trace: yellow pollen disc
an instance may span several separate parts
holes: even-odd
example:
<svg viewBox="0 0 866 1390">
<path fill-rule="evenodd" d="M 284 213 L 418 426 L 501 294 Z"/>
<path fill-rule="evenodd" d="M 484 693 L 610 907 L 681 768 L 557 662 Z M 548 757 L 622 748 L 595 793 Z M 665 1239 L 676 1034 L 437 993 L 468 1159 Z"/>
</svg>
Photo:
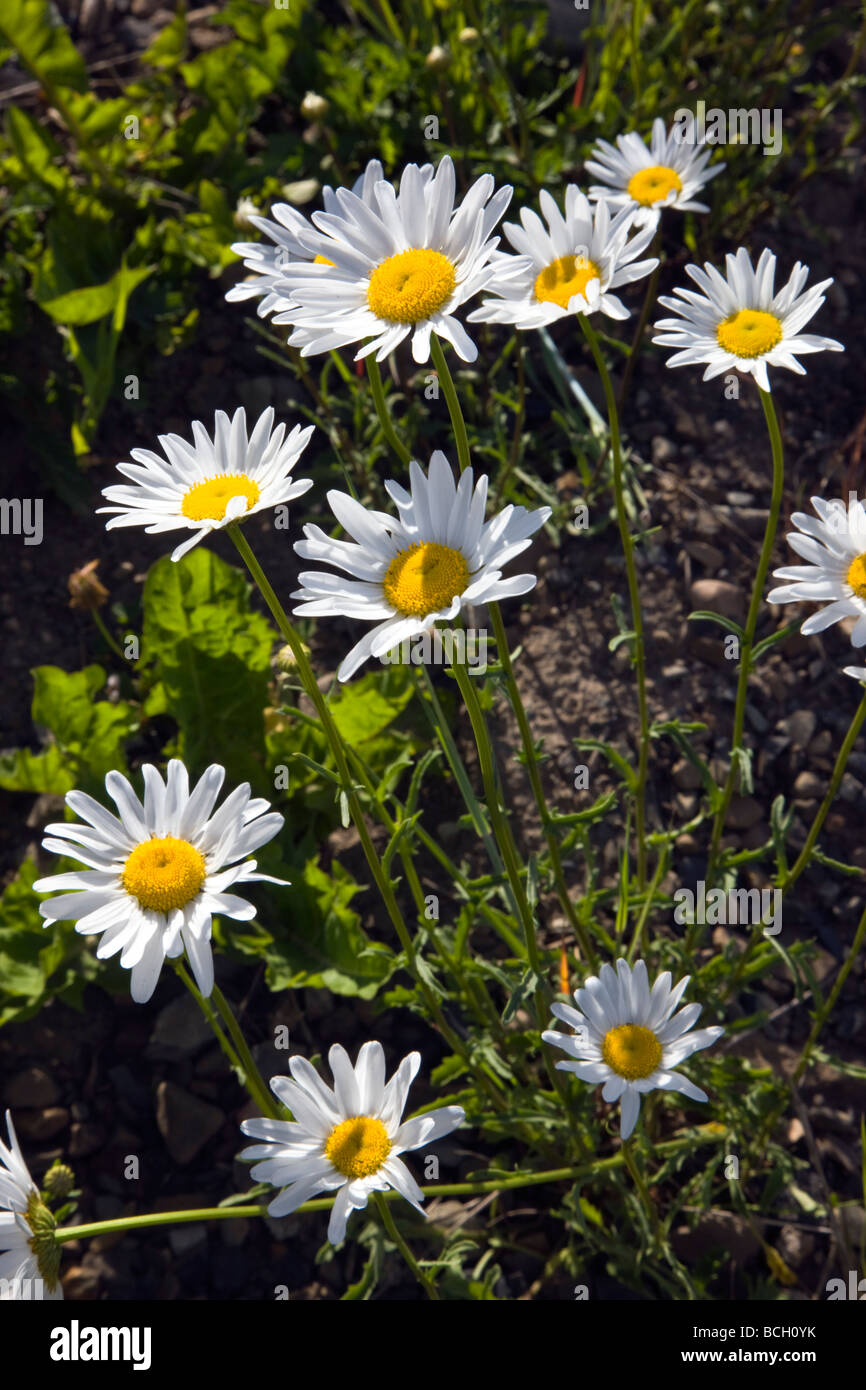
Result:
<svg viewBox="0 0 866 1390">
<path fill-rule="evenodd" d="M 719 324 L 717 330 L 717 338 L 723 349 L 741 358 L 756 358 L 768 352 L 782 340 L 782 326 L 780 320 L 772 313 L 750 309 L 740 309 Z"/>
<path fill-rule="evenodd" d="M 368 281 L 367 300 L 370 308 L 379 318 L 392 323 L 413 324 L 426 320 L 446 303 L 456 287 L 456 272 L 450 260 L 440 252 L 429 249 L 412 249 L 391 256 L 374 269 Z"/>
<path fill-rule="evenodd" d="M 659 1066 L 662 1058 L 662 1047 L 654 1033 L 641 1025 L 622 1025 L 611 1029 L 605 1035 L 602 1045 L 602 1058 L 616 1074 L 630 1081 L 646 1078 Z"/>
<path fill-rule="evenodd" d="M 187 491 L 182 500 L 181 509 L 183 515 L 195 521 L 224 519 L 227 505 L 234 497 L 241 496 L 246 497 L 246 511 L 259 501 L 260 491 L 256 482 L 243 473 L 220 474 L 196 484 Z"/>
<path fill-rule="evenodd" d="M 122 875 L 123 887 L 146 909 L 163 912 L 182 907 L 198 894 L 205 880 L 206 870 L 204 857 L 188 842 L 171 836 L 155 837 L 137 846 L 128 857 Z"/>
<path fill-rule="evenodd" d="M 651 206 L 667 198 L 671 191 L 682 192 L 682 183 L 677 171 L 667 166 L 651 166 L 635 173 L 628 182 L 627 190 L 631 198 L 642 206 Z"/>
<path fill-rule="evenodd" d="M 333 266 L 335 263 L 324 255 L 318 254 L 314 258 L 314 262 L 312 263 Z"/>
<path fill-rule="evenodd" d="M 392 1146 L 385 1127 L 380 1120 L 372 1117 L 359 1116 L 344 1120 L 332 1130 L 325 1144 L 325 1155 L 337 1170 L 349 1178 L 361 1178 L 375 1174 L 388 1157 Z"/>
<path fill-rule="evenodd" d="M 390 562 L 383 581 L 384 594 L 396 610 L 409 616 L 424 617 L 449 605 L 454 597 L 463 593 L 469 581 L 469 569 L 462 553 L 452 548 L 431 542 L 416 543 L 401 552 Z"/>
<path fill-rule="evenodd" d="M 854 559 L 847 572 L 847 581 L 858 597 L 866 599 L 866 554 L 861 554 Z"/>
<path fill-rule="evenodd" d="M 553 302 L 566 309 L 571 298 L 577 294 L 585 295 L 587 285 L 592 279 L 601 279 L 601 271 L 595 263 L 583 256 L 568 255 L 554 261 L 542 270 L 535 281 L 534 291 L 536 300 L 542 302 Z"/>
</svg>

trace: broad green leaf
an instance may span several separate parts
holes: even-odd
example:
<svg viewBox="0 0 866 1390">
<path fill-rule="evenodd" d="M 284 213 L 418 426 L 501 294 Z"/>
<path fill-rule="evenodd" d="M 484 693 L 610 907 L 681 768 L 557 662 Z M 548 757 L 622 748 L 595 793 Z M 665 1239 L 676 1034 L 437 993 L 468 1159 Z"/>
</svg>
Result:
<svg viewBox="0 0 866 1390">
<path fill-rule="evenodd" d="M 227 767 L 232 781 L 250 780 L 263 791 L 273 788 L 265 778 L 264 709 L 267 697 L 273 636 L 268 620 L 250 609 L 249 586 L 241 573 L 201 546 L 175 564 L 166 556 L 151 567 L 145 586 L 141 661 L 148 676 L 162 688 L 160 697 L 179 724 L 178 753 L 196 774 L 216 758 Z"/>
<path fill-rule="evenodd" d="M 56 85 L 82 92 L 88 88 L 87 72 L 82 58 L 76 49 L 65 26 L 55 20 L 56 11 L 44 0 L 3 0 L 0 10 L 0 36 L 7 40 L 18 53 L 23 64 L 46 88 Z"/>
<path fill-rule="evenodd" d="M 59 324 L 81 327 L 95 322 L 111 314 L 115 316 L 115 328 L 122 328 L 127 301 L 134 288 L 151 274 L 155 267 L 144 267 L 130 268 L 124 263 L 110 280 L 101 285 L 80 288 L 50 299 L 41 301 L 40 307 Z M 121 316 L 120 325 L 116 322 L 119 312 Z"/>
</svg>

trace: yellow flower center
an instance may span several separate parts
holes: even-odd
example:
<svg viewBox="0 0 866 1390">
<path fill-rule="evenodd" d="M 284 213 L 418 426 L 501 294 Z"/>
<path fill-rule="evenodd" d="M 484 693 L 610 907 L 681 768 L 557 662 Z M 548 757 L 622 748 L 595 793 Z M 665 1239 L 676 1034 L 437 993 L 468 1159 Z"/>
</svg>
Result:
<svg viewBox="0 0 866 1390">
<path fill-rule="evenodd" d="M 246 499 L 246 511 L 257 504 L 261 493 L 256 482 L 243 473 L 226 473 L 197 483 L 186 492 L 181 503 L 181 512 L 191 520 L 224 520 L 227 504 L 235 497 L 242 496 Z"/>
<path fill-rule="evenodd" d="M 756 358 L 768 352 L 782 340 L 782 328 L 780 320 L 772 313 L 750 309 L 740 309 L 719 324 L 717 330 L 717 338 L 722 348 L 740 358 Z"/>
<path fill-rule="evenodd" d="M 127 892 L 136 897 L 143 908 L 163 912 L 182 907 L 198 894 L 205 880 L 206 870 L 204 857 L 189 842 L 171 836 L 154 838 L 137 846 L 126 860 L 122 876 L 123 885 Z"/>
<path fill-rule="evenodd" d="M 678 174 L 673 168 L 666 166 L 651 166 L 635 173 L 628 182 L 627 190 L 631 198 L 642 206 L 651 206 L 666 199 L 671 191 L 682 192 L 682 183 Z"/>
<path fill-rule="evenodd" d="M 383 587 L 386 598 L 398 611 L 409 616 L 424 617 L 449 605 L 455 596 L 463 593 L 469 581 L 469 569 L 463 554 L 455 549 L 432 542 L 415 543 L 399 553 L 390 563 L 383 580 Z"/>
<path fill-rule="evenodd" d="M 344 1120 L 332 1130 L 325 1144 L 325 1155 L 337 1170 L 349 1178 L 361 1178 L 375 1174 L 388 1157 L 392 1146 L 385 1127 L 379 1119 L 365 1116 L 358 1116 Z"/>
<path fill-rule="evenodd" d="M 563 308 L 567 309 L 570 299 L 577 294 L 585 295 L 586 287 L 591 280 L 601 278 L 601 271 L 594 262 L 583 256 L 568 255 L 554 261 L 542 270 L 535 281 L 534 291 L 536 300 L 542 302 L 553 302 Z"/>
<path fill-rule="evenodd" d="M 334 262 L 320 253 L 315 255 L 313 263 L 334 266 Z"/>
<path fill-rule="evenodd" d="M 370 308 L 379 318 L 392 323 L 413 324 L 426 320 L 446 303 L 456 287 L 456 272 L 450 260 L 440 252 L 430 249 L 412 249 L 391 256 L 373 270 L 369 280 L 367 299 Z"/>
<path fill-rule="evenodd" d="M 660 1064 L 662 1057 L 662 1047 L 654 1033 L 643 1026 L 630 1024 L 612 1028 L 605 1035 L 602 1045 L 602 1058 L 616 1074 L 630 1081 L 648 1077 Z"/>
<path fill-rule="evenodd" d="M 847 581 L 858 597 L 866 599 L 866 552 L 856 557 L 849 567 L 847 574 Z"/>
</svg>

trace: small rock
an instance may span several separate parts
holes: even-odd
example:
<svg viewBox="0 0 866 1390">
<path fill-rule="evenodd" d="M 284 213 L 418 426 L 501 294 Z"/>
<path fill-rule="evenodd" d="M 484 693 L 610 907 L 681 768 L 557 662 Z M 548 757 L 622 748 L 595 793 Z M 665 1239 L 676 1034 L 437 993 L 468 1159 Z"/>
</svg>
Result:
<svg viewBox="0 0 866 1390">
<path fill-rule="evenodd" d="M 672 1243 L 674 1250 L 679 1257 L 689 1263 L 714 1250 L 724 1250 L 736 1263 L 743 1263 L 760 1251 L 760 1240 L 746 1220 L 740 1215 L 720 1209 L 708 1211 L 698 1222 L 694 1229 L 680 1228 L 674 1232 Z M 755 1224 L 759 1232 L 761 1228 L 760 1221 L 756 1219 Z"/>
<path fill-rule="evenodd" d="M 23 1070 L 10 1079 L 5 1088 L 4 1093 L 6 1104 L 13 1108 L 39 1108 L 53 1106 L 59 1098 L 59 1089 L 50 1075 L 40 1067 L 32 1066 Z"/>
<path fill-rule="evenodd" d="M 724 562 L 724 555 L 719 549 L 707 542 L 696 540 L 691 540 L 684 543 L 685 550 L 691 557 L 710 569 L 718 570 Z"/>
<path fill-rule="evenodd" d="M 699 770 L 686 758 L 679 760 L 672 769 L 672 779 L 679 790 L 687 792 L 697 790 L 701 785 L 701 778 Z"/>
<path fill-rule="evenodd" d="M 193 1095 L 170 1081 L 161 1081 L 157 1088 L 156 1113 L 157 1124 L 173 1160 L 182 1166 L 191 1161 L 223 1125 L 225 1118 L 222 1111 L 215 1106 Z"/>
<path fill-rule="evenodd" d="M 162 1009 L 157 1017 L 147 1054 L 150 1060 L 176 1060 L 177 1053 L 194 1053 L 213 1037 L 210 1026 L 193 997 L 185 992 Z"/>
<path fill-rule="evenodd" d="M 100 1277 L 98 1271 L 83 1265 L 72 1265 L 62 1273 L 62 1284 L 64 1295 L 67 1300 L 76 1301 L 94 1300 L 98 1298 Z"/>
<path fill-rule="evenodd" d="M 815 732 L 817 724 L 817 716 L 813 710 L 800 710 L 779 721 L 778 728 L 790 738 L 791 742 L 795 748 L 804 749 L 809 745 Z"/>
<path fill-rule="evenodd" d="M 31 1140 L 40 1141 L 54 1137 L 67 1128 L 70 1119 L 69 1112 L 65 1107 L 52 1106 L 23 1113 L 16 1117 L 16 1128 L 19 1134 Z"/>
<path fill-rule="evenodd" d="M 778 1252 L 789 1267 L 795 1270 L 799 1268 L 814 1250 L 815 1242 L 814 1237 L 796 1226 L 788 1224 L 781 1228 L 776 1245 Z"/>
<path fill-rule="evenodd" d="M 813 772 L 805 770 L 796 777 L 793 785 L 794 797 L 806 800 L 819 798 L 823 791 L 823 781 Z"/>
<path fill-rule="evenodd" d="M 197 1247 L 205 1243 L 207 1239 L 207 1228 L 204 1222 L 177 1225 L 169 1228 L 168 1238 L 173 1254 L 178 1257 L 184 1256 Z"/>
<path fill-rule="evenodd" d="M 655 435 L 651 441 L 651 453 L 653 465 L 662 466 L 674 460 L 678 453 L 677 445 L 669 439 L 661 435 Z"/>
<path fill-rule="evenodd" d="M 694 609 L 712 611 L 741 623 L 746 616 L 746 597 L 744 591 L 738 586 L 719 579 L 704 578 L 693 581 L 690 590 L 690 600 Z"/>
<path fill-rule="evenodd" d="M 102 1147 L 105 1137 L 103 1129 L 98 1125 L 86 1122 L 72 1124 L 69 1148 L 69 1152 L 72 1157 L 84 1157 L 95 1153 Z"/>
<path fill-rule="evenodd" d="M 734 796 L 731 801 L 726 822 L 729 827 L 739 830 L 747 830 L 758 822 L 762 815 L 762 806 L 754 797 L 742 797 Z"/>
</svg>

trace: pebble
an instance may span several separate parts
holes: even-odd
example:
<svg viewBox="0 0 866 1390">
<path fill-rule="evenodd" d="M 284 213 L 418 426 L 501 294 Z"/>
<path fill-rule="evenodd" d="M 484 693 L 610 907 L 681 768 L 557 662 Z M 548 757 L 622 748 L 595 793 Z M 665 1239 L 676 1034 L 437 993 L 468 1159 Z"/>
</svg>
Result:
<svg viewBox="0 0 866 1390">
<path fill-rule="evenodd" d="M 759 801 L 752 797 L 743 797 L 735 796 L 731 801 L 726 822 L 729 827 L 739 830 L 747 830 L 756 824 L 762 817 L 762 807 Z"/>
<path fill-rule="evenodd" d="M 18 1073 L 8 1081 L 4 1091 L 5 1104 L 13 1108 L 37 1108 L 53 1106 L 58 1100 L 60 1093 L 58 1087 L 48 1072 L 36 1066 L 31 1066 Z"/>
<path fill-rule="evenodd" d="M 810 745 L 817 726 L 817 717 L 814 711 L 803 709 L 795 712 L 778 722 L 777 726 L 791 741 L 794 748 L 803 749 Z"/>
<path fill-rule="evenodd" d="M 683 791 L 692 791 L 698 789 L 701 785 L 701 777 L 697 768 L 687 759 L 683 758 L 676 762 L 672 770 L 672 778 L 676 786 Z"/>
<path fill-rule="evenodd" d="M 190 1054 L 197 1051 L 214 1036 L 209 1025 L 191 994 L 183 994 L 172 1001 L 161 1010 L 156 1020 L 150 1042 L 147 1049 L 147 1057 L 152 1060 L 175 1061 L 178 1053 Z"/>
<path fill-rule="evenodd" d="M 69 1148 L 69 1152 L 72 1157 L 84 1157 L 95 1153 L 102 1147 L 105 1137 L 103 1129 L 98 1125 L 86 1121 L 72 1124 Z"/>
<path fill-rule="evenodd" d="M 651 450 L 652 462 L 657 466 L 662 466 L 674 460 L 678 453 L 678 447 L 674 442 L 662 435 L 655 435 L 651 441 Z"/>
<path fill-rule="evenodd" d="M 808 770 L 803 770 L 796 778 L 793 785 L 794 797 L 806 800 L 810 800 L 818 798 L 823 794 L 823 780 L 814 773 Z"/>
<path fill-rule="evenodd" d="M 169 1081 L 161 1081 L 157 1087 L 156 1102 L 156 1118 L 158 1127 L 173 1160 L 182 1166 L 190 1162 L 222 1127 L 225 1117 L 221 1110 Z"/>
<path fill-rule="evenodd" d="M 738 586 L 723 580 L 711 578 L 703 578 L 694 581 L 690 588 L 690 600 L 694 609 L 716 612 L 735 621 L 742 622 L 746 614 L 746 597 L 744 591 Z"/>
<path fill-rule="evenodd" d="M 67 1128 L 70 1119 L 69 1112 L 65 1107 L 50 1106 L 30 1111 L 25 1111 L 16 1117 L 16 1128 L 20 1136 L 36 1141 L 52 1138 Z"/>
</svg>

